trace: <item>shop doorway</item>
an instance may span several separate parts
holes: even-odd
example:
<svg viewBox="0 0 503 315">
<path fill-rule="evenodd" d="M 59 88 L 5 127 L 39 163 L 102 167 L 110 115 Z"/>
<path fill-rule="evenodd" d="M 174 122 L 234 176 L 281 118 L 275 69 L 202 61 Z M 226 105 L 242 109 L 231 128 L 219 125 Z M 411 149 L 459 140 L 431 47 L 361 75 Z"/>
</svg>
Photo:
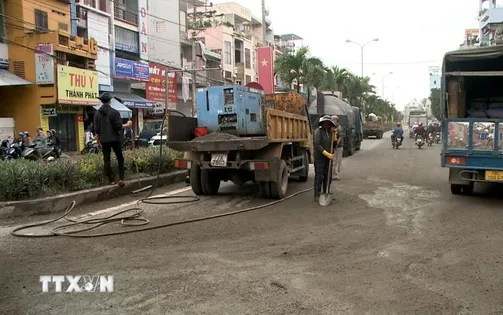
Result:
<svg viewBox="0 0 503 315">
<path fill-rule="evenodd" d="M 77 114 L 59 114 L 56 116 L 49 118 L 49 124 L 50 128 L 56 130 L 61 142 L 61 147 L 62 151 L 71 152 L 77 151 Z"/>
</svg>

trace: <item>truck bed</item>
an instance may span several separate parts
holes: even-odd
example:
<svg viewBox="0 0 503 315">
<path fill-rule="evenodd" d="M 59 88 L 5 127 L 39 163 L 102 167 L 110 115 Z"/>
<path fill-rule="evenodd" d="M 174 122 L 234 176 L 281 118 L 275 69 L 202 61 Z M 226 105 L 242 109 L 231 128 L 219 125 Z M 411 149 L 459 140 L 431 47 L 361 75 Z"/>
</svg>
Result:
<svg viewBox="0 0 503 315">
<path fill-rule="evenodd" d="M 197 124 L 197 119 L 192 117 L 170 116 L 168 118 L 169 137 L 168 142 L 168 146 L 174 150 L 183 151 L 201 152 L 208 151 L 224 151 L 257 150 L 265 147 L 271 143 L 288 142 L 298 142 L 304 147 L 312 148 L 312 133 L 310 127 L 308 118 L 306 116 L 294 114 L 279 110 L 268 108 L 266 111 L 265 116 L 267 127 L 267 135 L 261 136 L 240 137 L 231 135 L 227 133 L 211 133 L 206 136 L 196 138 L 193 131 Z"/>
</svg>

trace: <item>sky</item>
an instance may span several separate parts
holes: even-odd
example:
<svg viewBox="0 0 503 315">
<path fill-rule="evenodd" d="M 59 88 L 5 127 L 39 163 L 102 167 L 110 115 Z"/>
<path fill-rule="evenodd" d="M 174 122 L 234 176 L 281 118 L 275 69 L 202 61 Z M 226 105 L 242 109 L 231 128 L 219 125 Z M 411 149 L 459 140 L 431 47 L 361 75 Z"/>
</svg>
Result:
<svg viewBox="0 0 503 315">
<path fill-rule="evenodd" d="M 443 56 L 446 52 L 458 49 L 464 38 L 464 29 L 477 28 L 478 0 L 426 0 L 418 1 L 388 0 L 311 0 L 307 1 L 281 0 L 266 0 L 266 5 L 275 35 L 294 33 L 303 38 L 302 44 L 310 47 L 313 56 L 321 58 L 327 65 L 343 67 L 358 75 L 361 74 L 360 48 L 356 45 L 346 43 L 346 39 L 363 44 L 377 37 L 379 41 L 366 45 L 364 49 L 364 75 L 371 77 L 371 83 L 376 86 L 378 95 L 383 96 L 382 86 L 384 82 L 384 98 L 394 102 L 399 110 L 403 109 L 405 104 L 414 99 L 421 99 L 429 96 L 429 66 L 441 66 Z M 261 18 L 261 0 L 234 0 L 238 3 L 250 9 L 255 16 Z M 219 0 L 214 3 L 232 2 Z"/>
</svg>

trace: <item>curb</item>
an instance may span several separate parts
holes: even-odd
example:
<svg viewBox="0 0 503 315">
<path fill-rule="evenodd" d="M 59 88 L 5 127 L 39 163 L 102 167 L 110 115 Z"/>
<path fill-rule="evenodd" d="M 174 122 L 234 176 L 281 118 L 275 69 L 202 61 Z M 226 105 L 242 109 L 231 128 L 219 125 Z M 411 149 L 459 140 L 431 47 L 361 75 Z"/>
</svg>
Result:
<svg viewBox="0 0 503 315">
<path fill-rule="evenodd" d="M 0 202 L 0 219 L 24 216 L 28 216 L 51 213 L 60 212 L 64 211 L 69 204 L 75 200 L 77 206 L 111 199 L 130 194 L 134 191 L 138 189 L 138 179 L 127 181 L 125 187 L 111 186 L 105 186 L 48 197 L 23 201 L 16 201 Z M 158 185 L 160 187 L 176 183 L 185 181 L 187 171 L 183 170 L 160 175 Z M 157 182 L 157 176 L 153 176 L 139 179 L 142 187 L 153 185 Z"/>
</svg>

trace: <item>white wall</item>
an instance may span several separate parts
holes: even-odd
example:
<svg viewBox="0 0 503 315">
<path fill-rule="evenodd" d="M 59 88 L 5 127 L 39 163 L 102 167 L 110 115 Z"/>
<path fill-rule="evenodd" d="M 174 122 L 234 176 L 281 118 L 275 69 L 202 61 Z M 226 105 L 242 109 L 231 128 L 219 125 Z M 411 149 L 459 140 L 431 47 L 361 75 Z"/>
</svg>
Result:
<svg viewBox="0 0 503 315">
<path fill-rule="evenodd" d="M 110 20 L 108 16 L 102 15 L 89 10 L 88 13 L 88 37 L 96 39 L 99 47 L 104 47 L 102 48 L 98 48 L 98 57 L 96 61 L 96 69 L 99 75 L 99 85 L 112 86 L 112 79 L 110 57 L 110 53 L 111 47 L 109 39 Z"/>
<path fill-rule="evenodd" d="M 177 67 L 181 67 L 180 56 L 180 26 L 178 25 L 180 16 L 179 0 L 149 0 L 149 13 L 152 14 L 148 16 L 149 42 L 149 61 L 156 62 L 166 65 L 172 65 Z M 171 23 L 166 21 L 173 21 L 177 23 Z"/>
</svg>

